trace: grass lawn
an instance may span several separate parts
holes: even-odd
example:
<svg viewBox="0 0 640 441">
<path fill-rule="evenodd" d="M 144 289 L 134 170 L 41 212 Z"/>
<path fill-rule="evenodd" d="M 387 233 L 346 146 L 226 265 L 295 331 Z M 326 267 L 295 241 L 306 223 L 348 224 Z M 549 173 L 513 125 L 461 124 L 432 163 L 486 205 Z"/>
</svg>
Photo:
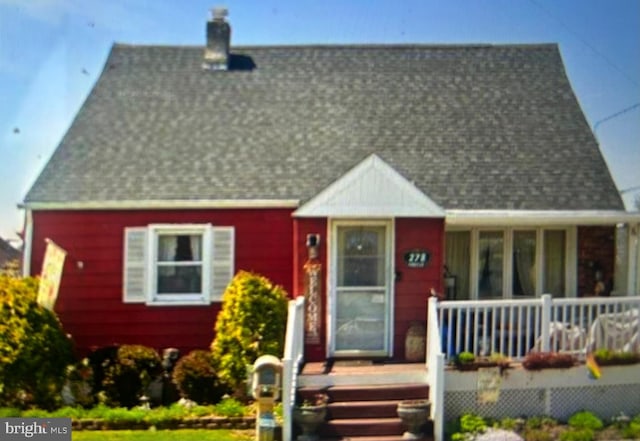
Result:
<svg viewBox="0 0 640 441">
<path fill-rule="evenodd" d="M 255 434 L 253 431 L 213 430 L 149 430 L 141 431 L 119 430 L 117 431 L 76 431 L 72 433 L 72 440 L 77 441 L 166 441 L 172 440 L 179 441 L 249 441 L 255 439 Z"/>
</svg>

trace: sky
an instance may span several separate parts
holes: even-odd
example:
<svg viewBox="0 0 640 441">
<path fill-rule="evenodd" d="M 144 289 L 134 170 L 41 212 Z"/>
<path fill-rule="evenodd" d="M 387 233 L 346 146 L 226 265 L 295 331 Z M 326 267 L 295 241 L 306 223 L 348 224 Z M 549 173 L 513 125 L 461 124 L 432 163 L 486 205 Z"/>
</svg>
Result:
<svg viewBox="0 0 640 441">
<path fill-rule="evenodd" d="M 232 45 L 383 43 L 451 44 L 456 43 L 558 43 L 569 78 L 588 121 L 594 130 L 604 157 L 629 210 L 634 207 L 634 198 L 640 195 L 640 0 L 286 0 L 280 1 L 258 0 L 206 0 L 0 0 L 0 237 L 15 239 L 23 227 L 24 213 L 17 207 L 59 143 L 100 74 L 112 43 L 187 45 L 205 45 L 205 22 L 213 5 L 227 6 L 232 30 Z"/>
</svg>

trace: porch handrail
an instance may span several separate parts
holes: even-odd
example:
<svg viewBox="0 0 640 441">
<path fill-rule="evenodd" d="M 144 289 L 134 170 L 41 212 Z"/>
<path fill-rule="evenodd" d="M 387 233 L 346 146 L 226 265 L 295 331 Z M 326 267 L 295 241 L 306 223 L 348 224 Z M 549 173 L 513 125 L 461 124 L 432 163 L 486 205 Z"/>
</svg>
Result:
<svg viewBox="0 0 640 441">
<path fill-rule="evenodd" d="M 304 358 L 303 345 L 304 347 L 304 296 L 299 296 L 294 300 L 290 300 L 288 304 L 288 312 L 285 339 L 285 343 L 284 356 L 282 361 L 283 365 L 283 380 L 282 396 L 283 418 L 283 441 L 292 441 L 292 419 L 293 407 L 295 403 L 297 384 L 297 377 Z"/>
<path fill-rule="evenodd" d="M 546 293 L 539 298 L 498 300 L 444 301 L 437 303 L 437 316 L 441 340 L 441 349 L 448 358 L 466 350 L 480 356 L 498 352 L 517 361 L 523 359 L 530 350 L 568 352 L 582 358 L 588 350 L 595 348 L 594 335 L 598 331 L 598 344 L 609 349 L 621 350 L 619 341 L 625 341 L 626 336 L 632 337 L 637 332 L 635 318 L 640 310 L 640 296 L 594 298 L 554 298 Z M 605 324 L 605 320 L 610 320 L 620 318 L 627 321 L 624 329 L 612 331 Z"/>
<path fill-rule="evenodd" d="M 427 319 L 426 353 L 427 379 L 429 386 L 429 399 L 431 403 L 430 411 L 434 426 L 434 441 L 444 441 L 444 392 L 445 380 L 444 376 L 445 356 L 442 352 L 441 345 L 441 338 L 438 314 L 438 301 L 437 297 L 431 297 L 428 302 Z"/>
</svg>

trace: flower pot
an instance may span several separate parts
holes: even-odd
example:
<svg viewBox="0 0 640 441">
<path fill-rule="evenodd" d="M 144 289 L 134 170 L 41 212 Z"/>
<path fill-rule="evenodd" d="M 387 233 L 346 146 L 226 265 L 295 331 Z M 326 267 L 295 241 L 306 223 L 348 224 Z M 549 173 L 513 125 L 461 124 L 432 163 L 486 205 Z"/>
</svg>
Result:
<svg viewBox="0 0 640 441">
<path fill-rule="evenodd" d="M 420 322 L 412 322 L 407 332 L 405 340 L 405 360 L 412 362 L 425 361 L 426 341 L 426 330 L 425 325 Z"/>
<path fill-rule="evenodd" d="M 430 417 L 430 409 L 431 405 L 430 401 L 425 399 L 426 400 L 409 400 L 403 401 L 398 404 L 397 411 L 398 415 L 402 421 L 403 425 L 407 427 L 407 431 L 403 434 L 403 439 L 421 439 L 423 436 L 423 427 Z"/>
<path fill-rule="evenodd" d="M 326 416 L 327 408 L 326 404 L 320 405 L 301 406 L 293 408 L 293 420 L 302 430 L 302 434 L 297 437 L 297 441 L 314 441 L 318 439 L 317 431 L 320 425 L 323 424 Z"/>
</svg>

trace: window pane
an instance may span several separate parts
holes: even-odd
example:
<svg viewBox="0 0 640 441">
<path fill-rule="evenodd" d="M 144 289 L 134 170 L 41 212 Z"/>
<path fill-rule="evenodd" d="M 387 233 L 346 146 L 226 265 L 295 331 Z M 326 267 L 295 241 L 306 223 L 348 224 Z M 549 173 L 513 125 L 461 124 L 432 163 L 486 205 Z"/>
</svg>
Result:
<svg viewBox="0 0 640 441">
<path fill-rule="evenodd" d="M 536 292 L 535 286 L 536 270 L 535 266 L 536 254 L 536 231 L 515 231 L 513 235 L 513 277 L 512 284 L 514 296 L 531 297 L 535 296 Z"/>
<path fill-rule="evenodd" d="M 338 286 L 348 287 L 381 286 L 385 286 L 385 227 L 346 227 L 338 229 Z"/>
<path fill-rule="evenodd" d="M 385 324 L 386 311 L 385 292 L 374 290 L 363 292 L 339 292 L 337 296 L 336 339 L 336 350 L 385 350 Z"/>
<path fill-rule="evenodd" d="M 449 276 L 445 278 L 445 293 L 448 299 L 469 299 L 470 254 L 470 232 L 446 232 L 446 264 Z"/>
<path fill-rule="evenodd" d="M 158 267 L 157 278 L 158 294 L 200 294 L 202 291 L 202 269 L 201 265 L 183 265 L 179 266 L 169 265 L 163 265 Z"/>
<path fill-rule="evenodd" d="M 503 232 L 479 232 L 479 253 L 478 294 L 480 299 L 493 298 L 498 298 L 502 297 L 503 268 Z"/>
<path fill-rule="evenodd" d="M 556 296 L 565 296 L 565 231 L 559 230 L 550 230 L 544 232 L 544 292 Z"/>
<path fill-rule="evenodd" d="M 202 261 L 202 235 L 163 235 L 158 236 L 158 262 L 165 262 L 188 261 Z"/>
</svg>

